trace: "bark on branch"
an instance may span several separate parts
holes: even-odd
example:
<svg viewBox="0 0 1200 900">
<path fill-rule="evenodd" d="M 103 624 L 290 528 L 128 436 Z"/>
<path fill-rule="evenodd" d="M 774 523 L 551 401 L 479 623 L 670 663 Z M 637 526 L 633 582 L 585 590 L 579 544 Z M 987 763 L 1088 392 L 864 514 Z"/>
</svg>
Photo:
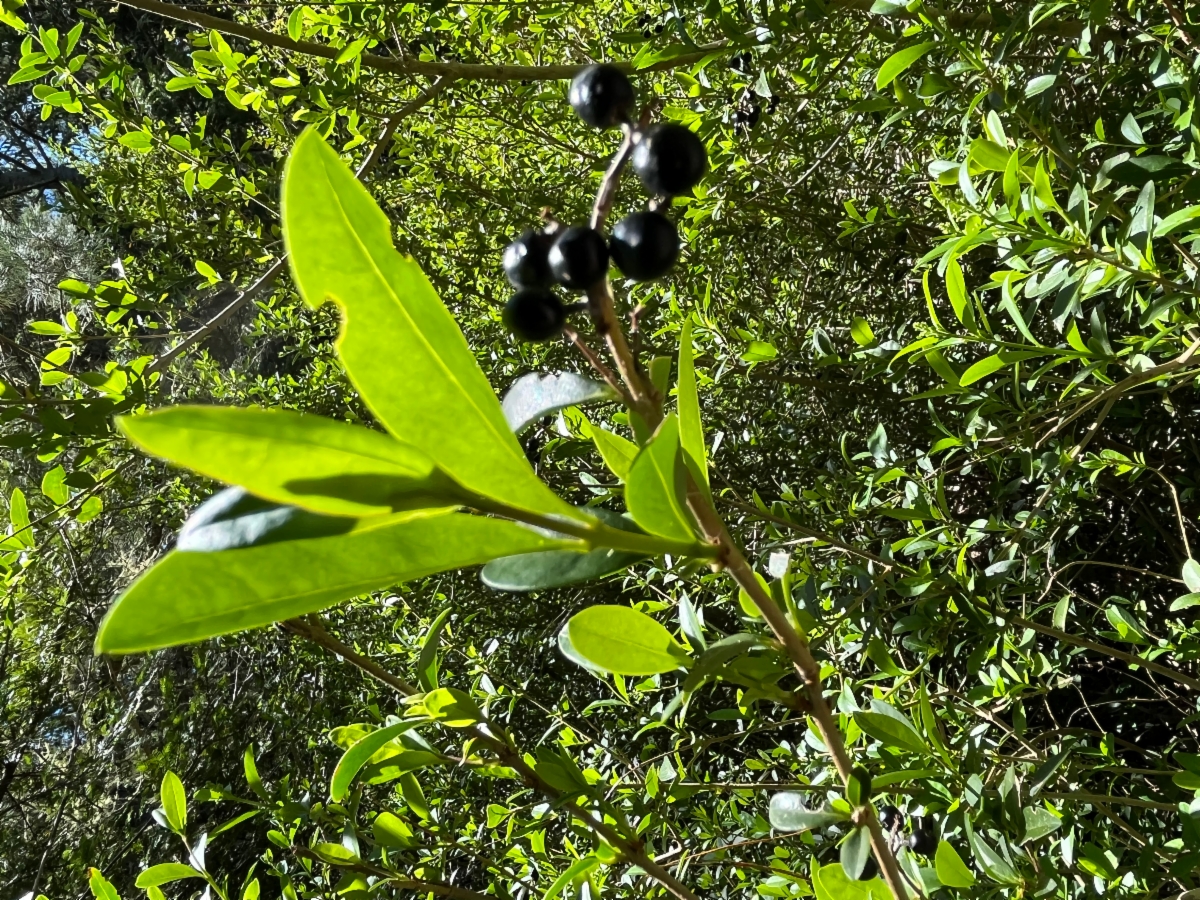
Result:
<svg viewBox="0 0 1200 900">
<path fill-rule="evenodd" d="M 497 64 L 423 61 L 415 58 L 385 57 L 363 52 L 360 58 L 362 67 L 398 75 L 421 75 L 434 78 L 447 77 L 456 80 L 513 81 L 536 81 L 568 79 L 585 66 L 586 62 L 537 66 Z M 332 60 L 338 57 L 343 49 L 311 41 L 299 41 L 262 29 L 157 0 L 119 0 L 123 5 L 178 21 L 297 53 Z M 710 53 L 725 49 L 730 43 L 723 40 L 699 47 L 696 51 L 651 65 L 645 71 L 659 71 L 694 64 Z M 626 70 L 632 70 L 630 63 L 616 63 Z"/>
</svg>

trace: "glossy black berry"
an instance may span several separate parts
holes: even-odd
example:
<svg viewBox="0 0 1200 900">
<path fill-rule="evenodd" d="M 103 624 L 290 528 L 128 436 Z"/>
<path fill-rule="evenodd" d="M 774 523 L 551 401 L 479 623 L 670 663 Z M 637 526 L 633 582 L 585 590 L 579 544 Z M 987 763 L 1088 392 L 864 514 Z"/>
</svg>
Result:
<svg viewBox="0 0 1200 900">
<path fill-rule="evenodd" d="M 609 259 L 609 251 L 603 237 L 593 229 L 581 226 L 575 226 L 566 229 L 557 236 L 549 252 L 549 262 L 553 276 L 561 284 L 573 290 L 586 290 L 603 278 L 607 271 Z"/>
<path fill-rule="evenodd" d="M 627 278 L 640 282 L 656 279 L 666 274 L 678 259 L 680 247 L 678 233 L 673 223 L 659 212 L 645 211 L 634 213 L 622 219 L 613 229 L 610 241 L 610 250 L 613 262 Z"/>
<path fill-rule="evenodd" d="M 908 847 L 919 855 L 931 856 L 935 853 L 937 846 L 937 839 L 934 833 L 932 825 L 923 818 L 915 818 L 913 822 L 913 830 L 908 839 Z"/>
<path fill-rule="evenodd" d="M 868 881 L 878 876 L 879 870 L 876 860 L 873 856 L 868 856 L 863 868 L 857 879 L 861 881 Z"/>
<path fill-rule="evenodd" d="M 582 120 L 593 127 L 604 129 L 629 119 L 635 100 L 634 90 L 627 76 L 618 68 L 609 64 L 596 64 L 588 67 L 579 72 L 572 81 L 569 94 L 570 105 Z"/>
<path fill-rule="evenodd" d="M 503 310 L 503 322 L 521 340 L 534 342 L 548 340 L 561 333 L 565 320 L 565 308 L 560 299 L 550 291 L 533 288 L 519 291 L 511 296 Z"/>
<path fill-rule="evenodd" d="M 885 805 L 879 811 L 879 817 L 880 823 L 885 832 L 890 832 L 899 827 L 902 822 L 902 816 L 898 808 L 893 805 Z"/>
<path fill-rule="evenodd" d="M 505 249 L 503 257 L 503 268 L 510 283 L 517 289 L 541 287 L 548 287 L 553 281 L 548 256 L 552 241 L 551 237 L 541 232 L 530 229 L 526 231 Z"/>
<path fill-rule="evenodd" d="M 707 154 L 702 141 L 686 127 L 672 123 L 661 123 L 648 128 L 634 148 L 631 163 L 637 175 L 649 193 L 656 195 L 677 195 L 687 193 L 701 180 L 707 167 Z"/>
</svg>

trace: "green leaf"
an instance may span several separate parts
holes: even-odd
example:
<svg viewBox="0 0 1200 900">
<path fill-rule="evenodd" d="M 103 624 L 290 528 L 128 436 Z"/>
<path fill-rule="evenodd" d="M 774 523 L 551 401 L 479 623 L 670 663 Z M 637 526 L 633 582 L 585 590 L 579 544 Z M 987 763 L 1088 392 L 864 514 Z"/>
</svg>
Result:
<svg viewBox="0 0 1200 900">
<path fill-rule="evenodd" d="M 841 844 L 840 853 L 840 863 L 847 877 L 853 880 L 857 880 L 861 874 L 871 853 L 870 834 L 866 828 L 858 827 L 853 829 Z"/>
<path fill-rule="evenodd" d="M 186 796 L 182 783 L 175 773 L 168 771 L 163 778 L 160 789 L 160 799 L 168 824 L 172 831 L 181 834 L 185 831 L 187 822 L 187 803 Z"/>
<path fill-rule="evenodd" d="M 430 717 L 444 725 L 451 727 L 466 727 L 483 720 L 483 714 L 470 696 L 457 689 L 442 687 L 426 694 L 423 699 L 422 704 Z"/>
<path fill-rule="evenodd" d="M 998 882 L 1008 884 L 1016 884 L 1021 881 L 1020 876 L 1004 858 L 973 831 L 969 831 L 968 837 L 973 853 L 980 866 L 989 877 Z"/>
<path fill-rule="evenodd" d="M 1200 605 L 1200 593 L 1194 592 L 1180 596 L 1170 603 L 1169 611 L 1173 612 L 1189 608 Z"/>
<path fill-rule="evenodd" d="M 600 859 L 594 855 L 588 855 L 577 860 L 563 872 L 555 880 L 542 896 L 542 900 L 551 900 L 558 895 L 577 878 L 582 878 L 600 865 Z"/>
<path fill-rule="evenodd" d="M 883 64 L 877 73 L 875 86 L 877 91 L 888 85 L 909 68 L 936 47 L 936 42 L 925 42 L 904 48 L 891 55 Z"/>
<path fill-rule="evenodd" d="M 1009 363 L 998 354 L 994 354 L 978 361 L 969 367 L 960 377 L 960 386 L 966 386 L 988 376 L 1005 367 Z"/>
<path fill-rule="evenodd" d="M 342 845 L 328 842 L 323 842 L 311 847 L 311 851 L 322 861 L 330 865 L 339 866 L 350 864 L 357 864 L 360 860 L 358 855 Z"/>
<path fill-rule="evenodd" d="M 948 296 L 955 314 L 960 322 L 968 325 L 968 319 L 971 315 L 965 281 L 961 267 L 957 259 L 951 259 L 947 265 L 945 277 Z"/>
<path fill-rule="evenodd" d="M 133 149 L 139 152 L 148 152 L 152 146 L 152 139 L 151 135 L 143 131 L 132 131 L 121 135 L 118 139 L 118 143 L 128 148 Z"/>
<path fill-rule="evenodd" d="M 267 799 L 268 795 L 263 785 L 256 766 L 253 750 L 254 750 L 252 743 L 246 749 L 243 756 L 243 762 L 244 774 L 248 785 L 256 796 L 260 797 L 260 799 Z"/>
<path fill-rule="evenodd" d="M 430 691 L 435 690 L 438 686 L 438 651 L 441 634 L 452 611 L 450 606 L 441 611 L 431 624 L 423 642 L 417 666 L 418 682 L 423 690 Z"/>
<path fill-rule="evenodd" d="M 872 330 L 868 322 L 864 318 L 858 317 L 854 317 L 851 322 L 850 331 L 851 336 L 856 343 L 863 347 L 871 346 L 876 340 Z"/>
<path fill-rule="evenodd" d="M 684 507 L 685 481 L 685 470 L 680 453 L 679 421 L 677 415 L 671 412 L 663 421 L 649 442 L 641 450 L 630 468 L 625 489 L 626 504 L 635 521 L 649 533 L 682 541 L 690 541 L 695 539 L 690 523 L 690 518 Z"/>
<path fill-rule="evenodd" d="M 769 807 L 769 817 L 772 827 L 779 831 L 788 832 L 821 829 L 833 824 L 847 820 L 850 815 L 830 808 L 812 810 L 807 807 L 805 794 L 782 791 L 772 795 Z"/>
<path fill-rule="evenodd" d="M 1062 824 L 1061 819 L 1049 810 L 1041 806 L 1023 808 L 1024 834 L 1021 843 L 1025 843 L 1037 840 L 1050 834 L 1059 829 Z"/>
<path fill-rule="evenodd" d="M 1053 74 L 1044 74 L 1033 78 L 1027 83 L 1024 91 L 1026 97 L 1034 97 L 1044 92 L 1052 87 L 1055 83 L 1057 76 Z"/>
<path fill-rule="evenodd" d="M 1182 570 L 1182 577 L 1189 591 L 1195 593 L 1200 591 L 1200 562 L 1190 558 L 1184 564 Z"/>
<path fill-rule="evenodd" d="M 304 15 L 304 6 L 294 7 L 288 17 L 287 26 L 288 35 L 292 41 L 300 41 L 303 35 Z"/>
<path fill-rule="evenodd" d="M 496 590 L 519 592 L 550 589 L 599 578 L 625 569 L 647 555 L 601 547 L 586 553 L 565 551 L 550 551 L 505 557 L 488 562 L 481 571 L 481 579 L 485 585 Z M 583 508 L 586 512 L 612 527 L 635 533 L 643 533 L 629 518 L 603 508 Z"/>
<path fill-rule="evenodd" d="M 554 495 L 535 475 L 460 330 L 415 261 L 398 253 L 393 246 L 390 222 L 348 168 L 311 128 L 299 138 L 285 170 L 282 206 L 284 236 L 296 283 L 307 302 L 315 308 L 331 298 L 343 308 L 344 324 L 337 348 L 350 378 L 375 416 L 393 436 L 424 451 L 445 471 L 467 488 L 527 510 L 579 518 L 574 508 Z"/>
<path fill-rule="evenodd" d="M 98 869 L 94 868 L 89 868 L 89 877 L 88 884 L 95 900 L 120 900 L 119 895 L 113 886 L 104 877 Z"/>
<path fill-rule="evenodd" d="M 176 541 L 176 549 L 195 552 L 213 552 L 267 544 L 288 540 L 308 539 L 348 533 L 356 527 L 356 520 L 344 517 L 323 516 L 293 507 L 275 504 L 250 495 L 243 488 L 228 488 L 219 492 L 199 507 L 185 523 Z"/>
<path fill-rule="evenodd" d="M 410 809 L 423 820 L 429 820 L 430 812 L 425 795 L 415 775 L 410 772 L 402 776 L 400 780 L 402 794 Z"/>
<path fill-rule="evenodd" d="M 301 540 L 288 540 L 216 552 L 173 551 L 139 579 L 118 599 L 101 624 L 95 650 L 101 653 L 131 653 L 200 640 L 222 634 L 260 627 L 280 620 L 310 613 L 355 596 L 441 571 L 475 565 L 504 555 L 580 546 L 577 542 L 554 539 L 512 522 L 459 513 L 439 513 L 378 517 L 354 524 L 347 533 Z"/>
<path fill-rule="evenodd" d="M 968 888 L 973 886 L 976 881 L 975 876 L 968 868 L 952 845 L 943 840 L 939 843 L 935 856 L 935 865 L 938 878 L 945 886 L 960 888 Z"/>
<path fill-rule="evenodd" d="M 63 505 L 67 503 L 70 497 L 69 487 L 65 484 L 66 474 L 61 464 L 46 472 L 42 479 L 41 490 L 45 496 L 57 505 Z"/>
<path fill-rule="evenodd" d="M 503 413 L 513 432 L 519 434 L 539 418 L 570 406 L 613 400 L 615 393 L 606 385 L 573 373 L 541 375 L 529 373 L 516 380 L 505 395 L 502 404 Z"/>
<path fill-rule="evenodd" d="M 972 142 L 969 153 L 970 159 L 982 168 L 989 171 L 1006 172 L 1010 158 L 1010 153 L 1007 149 L 992 141 L 980 138 Z"/>
<path fill-rule="evenodd" d="M 341 802 L 346 796 L 355 777 L 377 752 L 399 735 L 417 725 L 419 721 L 406 721 L 371 732 L 356 742 L 343 754 L 336 767 L 330 783 L 330 799 L 335 802 Z"/>
<path fill-rule="evenodd" d="M 118 425 L 128 438 L 145 451 L 221 481 L 242 486 L 255 495 L 279 503 L 291 504 L 326 515 L 367 516 L 418 508 L 457 505 L 456 486 L 421 450 L 366 428 L 313 415 L 290 411 L 208 406 L 178 406 L 145 415 L 118 418 Z"/>
<path fill-rule="evenodd" d="M 1145 139 L 1139 124 L 1132 113 L 1128 113 L 1122 121 L 1120 128 L 1120 132 L 1130 143 L 1141 145 L 1145 143 Z"/>
<path fill-rule="evenodd" d="M 854 721 L 864 733 L 890 747 L 923 754 L 929 754 L 928 746 L 912 724 L 904 715 L 882 701 L 872 701 L 872 712 L 854 712 L 853 717 Z"/>
<path fill-rule="evenodd" d="M 662 625 L 648 615 L 628 607 L 609 605 L 598 605 L 582 610 L 568 621 L 568 632 L 571 644 L 580 655 L 604 671 L 622 675 L 649 675 L 672 671 L 686 666 L 689 661 L 687 652 Z"/>
<path fill-rule="evenodd" d="M 1064 596 L 1056 603 L 1052 618 L 1053 627 L 1061 631 L 1065 630 L 1069 611 L 1070 594 Z"/>
<path fill-rule="evenodd" d="M 136 887 L 144 889 L 161 885 L 188 878 L 202 878 L 201 873 L 191 866 L 177 863 L 164 863 L 152 866 L 140 873 L 135 882 Z"/>
<path fill-rule="evenodd" d="M 357 59 L 370 40 L 361 38 L 353 41 L 349 44 L 342 48 L 335 59 L 335 64 L 341 65 Z"/>
<path fill-rule="evenodd" d="M 708 467 L 703 425 L 699 404 L 692 343 L 692 322 L 690 318 L 685 321 L 681 334 L 678 361 L 677 390 L 677 405 L 680 427 L 680 441 L 683 451 L 692 458 L 706 485 L 708 481 Z"/>
<path fill-rule="evenodd" d="M 1124 606 L 1110 605 L 1105 610 L 1106 618 L 1116 630 L 1121 640 L 1133 643 L 1147 643 L 1143 627 Z"/>
<path fill-rule="evenodd" d="M 379 814 L 372 823 L 372 832 L 375 839 L 381 845 L 391 848 L 403 848 L 413 845 L 413 833 L 411 828 L 404 820 L 390 812 L 385 811 Z"/>
<path fill-rule="evenodd" d="M 24 493 L 18 488 L 14 488 L 10 496 L 9 511 L 12 538 L 22 546 L 32 549 L 34 545 L 33 531 L 30 526 L 30 521 L 26 499 Z"/>
<path fill-rule="evenodd" d="M 892 900 L 892 894 L 881 879 L 875 878 L 864 882 L 850 879 L 839 862 L 828 866 L 813 867 L 813 887 L 818 900 Z"/>
<path fill-rule="evenodd" d="M 855 808 L 861 807 L 869 801 L 872 794 L 873 780 L 869 771 L 864 766 L 854 766 L 846 790 L 846 797 L 851 806 Z"/>
<path fill-rule="evenodd" d="M 589 434 L 606 465 L 621 481 L 626 481 L 633 462 L 640 450 L 637 444 L 619 435 L 593 424 L 589 423 Z"/>
<path fill-rule="evenodd" d="M 1061 751 L 1048 760 L 1032 774 L 1029 784 L 1029 796 L 1034 798 L 1040 791 L 1054 776 L 1073 751 L 1074 745 L 1068 744 Z"/>
</svg>

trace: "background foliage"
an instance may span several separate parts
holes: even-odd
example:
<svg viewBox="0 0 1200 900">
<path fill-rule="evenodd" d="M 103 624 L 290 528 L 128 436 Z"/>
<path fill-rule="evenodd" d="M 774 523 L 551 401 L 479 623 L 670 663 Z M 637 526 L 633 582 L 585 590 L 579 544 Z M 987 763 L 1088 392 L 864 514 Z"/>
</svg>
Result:
<svg viewBox="0 0 1200 900">
<path fill-rule="evenodd" d="M 364 874 L 295 852 L 332 843 L 367 855 L 376 812 L 402 816 L 414 833 L 393 847 L 403 869 L 499 896 L 544 892 L 592 840 L 535 798 L 454 765 L 420 770 L 423 801 L 405 779 L 366 787 L 346 806 L 326 805 L 329 779 L 353 722 L 378 724 L 399 710 L 395 696 L 293 636 L 270 630 L 122 661 L 91 656 L 95 626 L 114 593 L 169 546 L 178 524 L 214 486 L 144 459 L 111 429 L 112 414 L 186 401 L 283 406 L 361 422 L 368 417 L 333 357 L 336 313 L 305 308 L 286 275 L 261 282 L 283 253 L 277 213 L 281 163 L 303 126 L 315 125 L 356 164 L 394 127 L 366 182 L 461 324 L 497 390 L 531 369 L 581 369 L 567 345 L 516 346 L 500 326 L 502 246 L 549 206 L 565 221 L 583 221 L 614 143 L 570 115 L 561 67 L 600 58 L 632 62 L 643 101 L 698 131 L 710 149 L 710 175 L 672 210 L 686 238 L 682 265 L 665 283 L 633 288 L 643 354 L 673 356 L 684 320 L 692 320 L 718 499 L 765 574 L 804 609 L 853 751 L 905 812 L 930 815 L 978 880 L 967 896 L 1174 896 L 1197 885 L 1197 688 L 1196 464 L 1197 210 L 1196 48 L 1200 32 L 1170 0 L 1041 4 L 743 3 L 396 3 L 197 5 L 180 23 L 150 3 L 67 5 L 5 1 L 0 131 L 0 437 L 9 529 L 0 549 L 5 585 L 1 669 L 0 890 L 78 896 L 96 866 L 128 897 L 145 866 L 185 857 L 151 817 L 166 770 L 214 802 L 191 805 L 191 841 L 255 804 L 262 812 L 214 839 L 205 866 L 237 892 L 255 874 L 271 896 L 366 891 Z M 675 631 L 681 597 L 702 611 L 707 639 L 759 628 L 715 575 L 646 564 L 602 583 L 526 596 L 490 592 L 468 571 L 359 601 L 328 616 L 330 632 L 413 680 L 431 620 L 448 608 L 441 679 L 503 712 L 521 747 L 567 755 L 631 815 L 654 852 L 706 896 L 806 896 L 812 860 L 835 862 L 837 831 L 772 832 L 767 804 L 782 785 L 821 796 L 829 763 L 801 714 L 764 698 L 763 684 L 796 685 L 768 652 L 743 657 L 744 683 L 707 687 L 679 714 L 662 715 L 679 686 L 673 676 L 601 682 L 557 653 L 557 629 L 576 609 L 601 602 L 638 603 Z M 526 447 L 540 474 L 571 502 L 607 501 L 616 491 L 574 410 L 531 431 Z M 915 741 L 880 740 L 869 728 L 872 701 L 887 701 L 916 723 Z M 593 871 L 592 895 L 641 895 L 633 874 Z M 242 754 L 251 743 L 264 787 L 247 786 Z M 163 354 L 232 305 L 203 341 Z"/>
</svg>

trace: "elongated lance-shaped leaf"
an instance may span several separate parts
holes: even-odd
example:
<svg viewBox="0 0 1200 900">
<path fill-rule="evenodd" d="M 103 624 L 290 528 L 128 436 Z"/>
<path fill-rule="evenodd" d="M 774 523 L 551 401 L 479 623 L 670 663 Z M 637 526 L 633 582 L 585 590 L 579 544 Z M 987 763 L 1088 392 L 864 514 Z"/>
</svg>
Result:
<svg viewBox="0 0 1200 900">
<path fill-rule="evenodd" d="M 648 554 L 616 550 L 609 548 L 600 548 L 586 553 L 563 551 L 548 551 L 500 558 L 487 563 L 481 571 L 481 579 L 489 588 L 506 591 L 528 591 L 554 588 L 602 577 L 623 570 Z M 642 533 L 631 520 L 617 513 L 601 508 L 588 508 L 587 512 L 609 526 L 634 533 Z"/>
<path fill-rule="evenodd" d="M 537 419 L 570 406 L 615 399 L 615 394 L 607 385 L 574 373 L 542 374 L 530 373 L 520 377 L 511 386 L 502 401 L 502 409 L 513 432 L 519 434 Z"/>
<path fill-rule="evenodd" d="M 348 533 L 305 540 L 290 540 L 216 552 L 174 551 L 138 579 L 116 602 L 102 622 L 95 646 L 100 653 L 130 653 L 197 641 L 310 613 L 359 595 L 433 573 L 478 564 L 503 555 L 582 546 L 580 542 L 556 539 L 512 522 L 454 512 L 405 514 L 361 520 Z"/>
<path fill-rule="evenodd" d="M 664 537 L 680 540 L 695 540 L 689 516 L 684 507 L 685 471 L 680 450 L 678 417 L 672 412 L 663 421 L 649 443 L 643 447 L 631 466 L 626 485 L 626 504 L 635 521 L 648 532 Z"/>
<path fill-rule="evenodd" d="M 425 452 L 367 428 L 314 415 L 289 411 L 209 406 L 178 406 L 146 415 L 118 418 L 119 428 L 141 449 L 210 477 L 241 486 L 259 497 L 329 515 L 360 516 L 390 513 L 404 509 L 457 506 L 455 482 L 437 468 Z"/>
<path fill-rule="evenodd" d="M 409 720 L 375 730 L 366 735 L 346 750 L 336 767 L 330 785 L 330 796 L 333 801 L 340 802 L 345 798 L 354 779 L 375 754 L 401 734 L 425 720 Z"/>
<path fill-rule="evenodd" d="M 707 461 L 703 427 L 699 404 L 692 345 L 692 322 L 689 317 L 684 324 L 680 340 L 677 381 L 677 404 L 680 426 L 680 442 L 683 449 L 692 459 L 706 484 L 708 480 Z"/>
<path fill-rule="evenodd" d="M 343 309 L 344 323 L 337 347 L 347 372 L 371 410 L 392 435 L 421 449 L 461 484 L 482 494 L 528 510 L 579 518 L 574 508 L 553 494 L 535 475 L 504 416 L 501 406 L 454 320 L 415 261 L 394 250 L 388 219 L 338 156 L 312 129 L 300 136 L 285 169 L 282 207 L 285 241 L 296 281 L 305 300 L 315 308 L 331 298 Z"/>
<path fill-rule="evenodd" d="M 588 432 L 607 467 L 622 481 L 626 480 L 633 462 L 640 450 L 637 444 L 611 431 L 606 430 L 588 421 Z"/>
</svg>

